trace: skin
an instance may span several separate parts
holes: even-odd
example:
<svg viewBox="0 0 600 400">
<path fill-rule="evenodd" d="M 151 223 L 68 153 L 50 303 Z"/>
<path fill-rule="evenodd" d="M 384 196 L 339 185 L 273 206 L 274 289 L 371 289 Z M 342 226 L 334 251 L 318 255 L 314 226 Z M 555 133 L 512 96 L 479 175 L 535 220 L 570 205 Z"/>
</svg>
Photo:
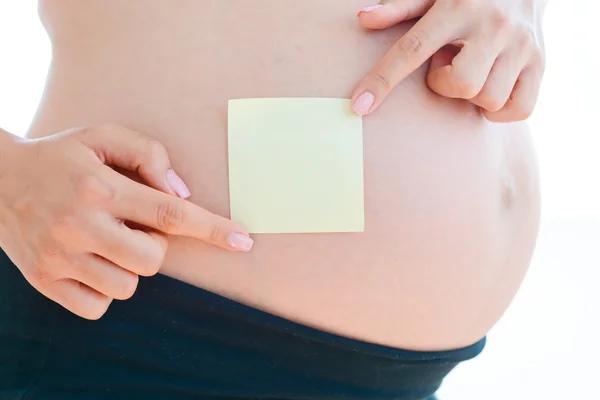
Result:
<svg viewBox="0 0 600 400">
<path fill-rule="evenodd" d="M 139 276 L 151 276 L 158 272 L 163 262 L 168 246 L 167 234 L 191 237 L 231 251 L 247 250 L 251 242 L 243 227 L 183 200 L 190 193 L 172 169 L 165 149 L 157 142 L 146 136 L 119 126 L 105 125 L 97 128 L 74 129 L 42 139 L 22 141 L 4 134 L 0 216 L 1 225 L 0 242 L 7 255 L 18 265 L 25 278 L 40 292 L 81 317 L 96 320 L 103 315 L 113 299 L 126 300 L 135 292 Z M 136 173 L 148 186 L 134 182 L 109 167 L 119 167 Z M 59 180 L 50 180 L 48 176 L 61 176 Z M 44 168 L 31 168 L 39 164 Z"/>
<path fill-rule="evenodd" d="M 465 99 L 480 107 L 488 121 L 507 122 L 526 120 L 534 110 L 544 70 L 544 47 L 541 23 L 546 4 L 546 0 L 381 0 L 379 4 L 368 6 L 359 12 L 358 17 L 364 27 L 377 30 L 384 29 L 404 21 L 419 17 L 419 22 L 397 41 L 383 58 L 359 84 L 353 96 L 354 109 L 363 116 L 375 110 L 394 87 L 428 59 L 432 58 L 427 77 L 427 83 L 430 89 L 444 97 Z"/>
<path fill-rule="evenodd" d="M 36 185 L 36 209 L 49 210 L 45 217 L 27 225 L 25 214 L 4 206 L 9 229 L 27 232 L 42 221 L 42 226 L 67 226 L 70 237 L 87 236 L 92 240 L 72 246 L 70 255 L 97 254 L 94 215 L 106 213 L 115 221 L 133 221 L 154 229 L 136 226 L 148 236 L 162 226 L 136 217 L 146 198 L 154 198 L 147 217 L 161 215 L 158 205 L 172 198 L 193 221 L 184 228 L 166 229 L 168 248 L 159 272 L 297 322 L 353 338 L 407 349 L 436 350 L 469 346 L 487 333 L 510 303 L 528 267 L 538 230 L 539 200 L 537 166 L 526 124 L 491 124 L 471 102 L 441 97 L 427 87 L 427 63 L 397 85 L 364 122 L 366 231 L 359 234 L 255 235 L 252 252 L 226 251 L 230 233 L 245 234 L 242 228 L 216 216 L 229 216 L 225 119 L 228 99 L 244 97 L 350 97 L 353 84 L 361 81 L 395 41 L 414 25 L 404 22 L 377 33 L 366 32 L 353 18 L 364 2 L 327 0 L 286 3 L 266 1 L 236 2 L 178 0 L 176 4 L 159 0 L 99 1 L 52 0 L 40 2 L 40 15 L 53 43 L 53 59 L 43 99 L 25 144 L 48 148 L 73 133 L 51 136 L 75 126 L 93 127 L 73 135 L 81 148 L 81 160 L 60 156 L 71 152 L 47 150 L 45 162 L 36 161 L 37 151 L 23 151 L 4 165 L 3 170 L 26 170 L 63 188 L 66 200 L 83 164 L 96 167 L 102 180 L 86 179 L 78 197 L 62 210 L 85 216 L 82 228 L 48 206 L 49 186 Z M 123 168 L 137 170 L 127 176 L 152 187 L 135 186 L 139 196 L 97 198 L 96 182 L 111 182 L 110 186 L 125 185 L 124 178 L 105 165 L 120 152 L 111 140 L 124 127 L 162 145 L 169 159 L 150 182 L 128 161 Z M 39 262 L 20 259 L 15 254 L 33 255 L 45 247 L 40 242 L 29 245 L 29 232 L 10 242 L 3 236 L 1 244 L 25 274 L 29 265 L 39 266 Z M 172 168 L 189 187 L 190 196 L 185 204 L 170 187 L 157 185 Z M 5 172 L 7 193 L 18 193 L 17 181 L 27 181 Z M 78 135 L 91 135 L 103 152 L 91 152 Z M 132 243 L 116 243 L 112 237 L 112 246 L 127 255 Z M 145 271 L 123 268 L 133 274 L 157 272 L 156 263 Z M 116 203 L 129 210 L 127 216 L 115 210 Z M 49 232 L 53 239 L 64 237 L 61 230 Z M 74 263 L 65 269 L 91 268 Z M 143 155 L 145 146 L 131 144 Z M 137 259 L 137 269 L 147 265 Z"/>
</svg>

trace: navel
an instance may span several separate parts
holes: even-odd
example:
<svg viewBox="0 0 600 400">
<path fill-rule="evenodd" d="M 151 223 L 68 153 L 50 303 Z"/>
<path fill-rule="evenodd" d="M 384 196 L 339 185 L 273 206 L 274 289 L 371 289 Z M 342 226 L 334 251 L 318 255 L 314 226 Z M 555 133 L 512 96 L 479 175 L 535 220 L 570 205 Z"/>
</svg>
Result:
<svg viewBox="0 0 600 400">
<path fill-rule="evenodd" d="M 504 209 L 509 210 L 513 208 L 516 198 L 516 185 L 514 176 L 510 172 L 506 171 L 502 174 L 501 181 L 501 197 L 502 205 Z"/>
</svg>

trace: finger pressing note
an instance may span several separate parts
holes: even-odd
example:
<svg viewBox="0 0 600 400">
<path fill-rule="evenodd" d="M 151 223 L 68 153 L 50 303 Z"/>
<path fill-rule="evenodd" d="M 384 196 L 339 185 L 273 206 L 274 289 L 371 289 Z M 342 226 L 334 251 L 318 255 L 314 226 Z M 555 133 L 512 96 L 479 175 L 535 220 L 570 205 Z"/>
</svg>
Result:
<svg viewBox="0 0 600 400">
<path fill-rule="evenodd" d="M 386 29 L 401 22 L 406 21 L 424 15 L 431 7 L 435 0 L 408 0 L 386 1 L 382 0 L 378 4 L 365 7 L 358 14 L 359 21 L 362 26 L 368 29 Z"/>
<path fill-rule="evenodd" d="M 353 110 L 360 115 L 367 115 L 377 107 L 397 84 L 418 68 L 438 50 L 452 40 L 453 31 L 449 28 L 452 24 L 440 24 L 441 18 L 433 7 L 428 13 L 414 25 L 412 29 L 399 39 L 383 58 L 359 84 L 355 90 L 352 98 Z M 386 6 L 375 11 L 381 12 Z"/>
<path fill-rule="evenodd" d="M 169 195 L 122 177 L 119 187 L 119 200 L 115 202 L 114 214 L 117 218 L 138 223 L 168 234 L 193 238 L 226 249 L 236 251 L 249 251 L 254 243 L 245 230 L 241 226 L 230 220 L 212 213 L 188 201 Z"/>
</svg>

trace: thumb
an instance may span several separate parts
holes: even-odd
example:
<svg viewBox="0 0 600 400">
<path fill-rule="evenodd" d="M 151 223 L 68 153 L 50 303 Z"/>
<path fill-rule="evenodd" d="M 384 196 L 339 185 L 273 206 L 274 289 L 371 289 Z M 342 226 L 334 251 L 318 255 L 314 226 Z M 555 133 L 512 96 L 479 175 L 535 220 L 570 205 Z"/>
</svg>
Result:
<svg viewBox="0 0 600 400">
<path fill-rule="evenodd" d="M 386 29 L 401 22 L 409 20 L 424 15 L 434 4 L 436 0 L 381 0 L 379 4 L 366 7 L 358 13 L 359 22 L 364 27 L 368 29 L 375 29 L 377 30 Z"/>
<path fill-rule="evenodd" d="M 148 186 L 168 194 L 175 195 L 182 198 L 186 198 L 190 196 L 189 190 L 183 181 L 173 169 L 166 149 L 160 142 L 144 134 L 130 130 L 119 125 L 107 125 L 97 128 L 84 129 L 80 140 L 88 147 L 92 149 L 104 164 L 118 167 L 124 170 L 137 173 Z"/>
</svg>

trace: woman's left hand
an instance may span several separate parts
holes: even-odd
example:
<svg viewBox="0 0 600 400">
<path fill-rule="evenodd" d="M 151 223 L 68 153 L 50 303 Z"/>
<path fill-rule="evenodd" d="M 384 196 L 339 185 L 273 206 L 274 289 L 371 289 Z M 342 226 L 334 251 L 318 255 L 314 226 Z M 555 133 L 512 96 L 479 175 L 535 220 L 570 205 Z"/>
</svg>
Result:
<svg viewBox="0 0 600 400">
<path fill-rule="evenodd" d="M 392 48 L 359 84 L 352 97 L 353 107 L 359 115 L 366 115 L 374 111 L 396 85 L 432 57 L 427 77 L 427 84 L 435 92 L 445 97 L 466 99 L 480 107 L 488 120 L 499 122 L 524 120 L 530 116 L 536 104 L 544 67 L 544 47 L 541 32 L 541 19 L 547 0 L 382 0 L 379 4 L 365 8 L 358 16 L 361 24 L 368 29 L 384 29 L 413 18 L 422 17 Z"/>
</svg>

